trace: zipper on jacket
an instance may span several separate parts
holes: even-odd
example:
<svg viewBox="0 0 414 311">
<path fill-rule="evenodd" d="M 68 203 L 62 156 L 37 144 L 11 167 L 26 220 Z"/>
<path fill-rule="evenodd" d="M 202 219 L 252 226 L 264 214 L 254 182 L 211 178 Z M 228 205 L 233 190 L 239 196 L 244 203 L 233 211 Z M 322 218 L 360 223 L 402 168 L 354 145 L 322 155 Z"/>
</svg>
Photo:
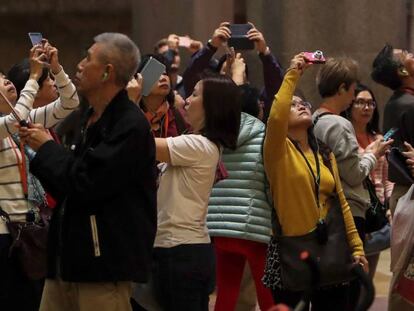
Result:
<svg viewBox="0 0 414 311">
<path fill-rule="evenodd" d="M 98 233 L 97 225 L 96 221 L 96 217 L 95 215 L 91 215 L 90 218 L 91 227 L 93 244 L 94 248 L 94 253 L 95 257 L 99 257 L 101 255 L 100 250 L 99 240 Z"/>
</svg>

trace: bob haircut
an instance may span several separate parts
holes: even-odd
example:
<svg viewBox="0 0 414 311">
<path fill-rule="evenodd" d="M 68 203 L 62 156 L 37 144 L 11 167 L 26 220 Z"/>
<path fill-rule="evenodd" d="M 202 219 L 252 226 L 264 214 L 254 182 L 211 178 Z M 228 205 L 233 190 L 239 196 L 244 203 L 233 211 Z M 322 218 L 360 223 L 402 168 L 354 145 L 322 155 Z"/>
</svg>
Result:
<svg viewBox="0 0 414 311">
<path fill-rule="evenodd" d="M 347 57 L 343 57 L 341 58 L 331 58 L 327 60 L 326 64 L 322 65 L 317 75 L 316 80 L 319 93 L 323 99 L 325 98 L 333 96 L 338 93 L 341 84 L 344 84 L 346 90 L 349 90 L 349 87 L 354 83 L 358 81 L 358 65 L 356 61 L 351 58 Z"/>
</svg>

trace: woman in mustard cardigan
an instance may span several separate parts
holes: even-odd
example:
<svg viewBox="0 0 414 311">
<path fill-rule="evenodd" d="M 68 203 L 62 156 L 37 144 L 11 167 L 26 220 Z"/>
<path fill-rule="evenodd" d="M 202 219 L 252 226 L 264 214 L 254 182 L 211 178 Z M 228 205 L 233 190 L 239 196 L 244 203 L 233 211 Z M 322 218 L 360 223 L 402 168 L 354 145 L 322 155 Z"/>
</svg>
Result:
<svg viewBox="0 0 414 311">
<path fill-rule="evenodd" d="M 344 196 L 334 156 L 318 143 L 313 134 L 311 108 L 310 104 L 294 95 L 296 84 L 306 68 L 310 67 L 302 53 L 295 56 L 292 60 L 281 87 L 274 100 L 268 120 L 266 136 L 264 143 L 264 164 L 273 197 L 273 202 L 282 231 L 282 236 L 302 236 L 316 229 L 316 225 L 318 221 L 325 218 L 330 207 L 331 198 L 334 194 L 338 194 L 344 218 L 347 240 L 355 262 L 361 264 L 366 270 L 368 266 L 364 253 L 362 242 L 358 235 L 348 204 Z M 278 263 L 278 254 L 268 253 L 266 274 L 264 280 L 267 286 L 272 288 L 275 303 L 283 303 L 293 307 L 298 303 L 304 292 L 288 290 L 283 287 L 280 276 L 280 267 Z M 348 297 L 349 285 L 341 283 L 336 285 L 314 291 L 311 298 L 312 310 L 346 310 L 348 303 Z M 319 188 L 318 194 L 314 191 Z"/>
</svg>

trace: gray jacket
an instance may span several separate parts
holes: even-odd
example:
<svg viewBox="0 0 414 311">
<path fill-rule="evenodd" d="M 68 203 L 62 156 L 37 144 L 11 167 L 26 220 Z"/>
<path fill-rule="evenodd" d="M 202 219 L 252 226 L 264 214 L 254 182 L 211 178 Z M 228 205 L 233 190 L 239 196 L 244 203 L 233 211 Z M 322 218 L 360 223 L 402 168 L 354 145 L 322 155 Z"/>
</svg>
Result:
<svg viewBox="0 0 414 311">
<path fill-rule="evenodd" d="M 340 116 L 331 114 L 321 116 L 315 125 L 314 130 L 315 136 L 329 146 L 336 158 L 339 172 L 345 196 L 350 206 L 353 217 L 361 217 L 365 218 L 365 213 L 369 206 L 369 194 L 362 184 L 364 180 L 375 166 L 376 162 L 376 157 L 371 153 L 366 153 L 361 156 L 358 152 L 358 144 L 353 126 L 348 120 Z M 315 112 L 313 116 L 314 120 L 319 113 Z"/>
</svg>

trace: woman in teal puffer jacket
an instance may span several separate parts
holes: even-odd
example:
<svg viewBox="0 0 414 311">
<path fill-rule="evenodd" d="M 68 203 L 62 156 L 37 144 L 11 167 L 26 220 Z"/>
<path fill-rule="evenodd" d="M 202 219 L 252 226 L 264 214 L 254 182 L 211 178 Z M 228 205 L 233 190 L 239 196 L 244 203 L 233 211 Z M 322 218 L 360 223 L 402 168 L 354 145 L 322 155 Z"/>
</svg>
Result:
<svg viewBox="0 0 414 311">
<path fill-rule="evenodd" d="M 210 236 L 214 237 L 214 242 L 216 254 L 217 297 L 215 310 L 234 310 L 239 293 L 241 280 L 246 260 L 248 263 L 255 282 L 258 300 L 261 310 L 267 310 L 273 303 L 270 291 L 264 287 L 261 281 L 264 269 L 267 245 L 271 234 L 271 198 L 266 197 L 267 183 L 263 166 L 262 149 L 265 131 L 265 125 L 258 119 L 246 113 L 242 113 L 239 137 L 236 151 L 223 150 L 222 160 L 229 174 L 228 178 L 219 182 L 214 186 L 210 197 L 207 221 Z"/>
</svg>

